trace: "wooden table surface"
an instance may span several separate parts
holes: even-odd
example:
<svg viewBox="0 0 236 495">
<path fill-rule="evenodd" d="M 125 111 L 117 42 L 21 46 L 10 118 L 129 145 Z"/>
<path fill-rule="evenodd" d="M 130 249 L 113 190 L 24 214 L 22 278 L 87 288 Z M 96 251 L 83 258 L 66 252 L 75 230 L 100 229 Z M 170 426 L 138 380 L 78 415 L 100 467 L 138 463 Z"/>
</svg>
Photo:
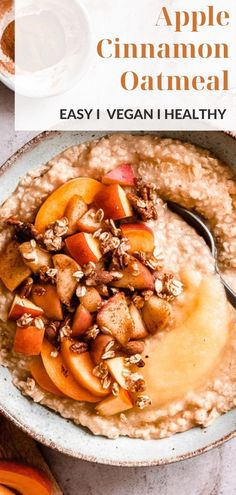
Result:
<svg viewBox="0 0 236 495">
<path fill-rule="evenodd" d="M 61 486 L 65 495 L 171 495 L 236 495 L 236 479 L 235 470 L 236 448 L 236 438 L 226 444 L 203 455 L 193 459 L 166 466 L 146 468 L 120 468 L 93 464 L 73 459 L 46 448 L 42 448 L 44 455 Z M 12 93 L 0 84 L 0 165 L 16 150 L 24 143 L 28 141 L 35 134 L 28 132 L 14 133 L 14 99 Z"/>
</svg>

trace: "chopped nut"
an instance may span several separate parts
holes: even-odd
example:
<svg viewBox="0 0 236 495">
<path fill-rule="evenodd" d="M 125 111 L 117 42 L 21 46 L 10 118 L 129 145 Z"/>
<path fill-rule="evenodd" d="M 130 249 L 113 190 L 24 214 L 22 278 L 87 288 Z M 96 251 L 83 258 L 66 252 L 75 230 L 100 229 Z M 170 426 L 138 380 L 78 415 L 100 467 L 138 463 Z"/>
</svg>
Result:
<svg viewBox="0 0 236 495">
<path fill-rule="evenodd" d="M 183 286 L 182 282 L 175 277 L 174 274 L 170 273 L 159 273 L 155 281 L 155 290 L 158 296 L 159 297 L 167 300 L 171 300 L 177 297 L 181 294 L 183 290 Z"/>
<path fill-rule="evenodd" d="M 45 335 L 50 342 L 54 342 L 56 339 L 58 335 L 60 324 L 60 322 L 58 321 L 51 321 L 46 327 L 45 331 Z"/>
<path fill-rule="evenodd" d="M 46 266 L 42 267 L 41 267 L 39 271 L 39 277 L 42 282 L 47 283 L 55 284 L 57 280 L 57 273 L 58 273 L 57 269 L 53 268 L 50 268 Z"/>
<path fill-rule="evenodd" d="M 19 295 L 21 298 L 25 298 L 29 297 L 30 294 L 33 286 L 33 279 L 30 277 L 28 277 L 23 283 L 21 286 L 20 290 Z"/>
<path fill-rule="evenodd" d="M 45 294 L 46 293 L 46 289 L 43 287 L 33 287 L 32 289 L 32 293 L 36 295 L 40 295 L 40 296 Z"/>
<path fill-rule="evenodd" d="M 113 236 L 117 237 L 121 237 L 122 233 L 121 229 L 116 227 L 116 225 L 113 219 L 106 219 L 105 222 Z"/>
<path fill-rule="evenodd" d="M 88 344 L 84 342 L 75 342 L 70 346 L 70 350 L 74 353 L 79 354 L 81 354 L 88 351 Z"/>
<path fill-rule="evenodd" d="M 132 298 L 132 300 L 135 305 L 138 309 L 142 309 L 144 307 L 145 301 L 143 297 L 136 293 L 135 293 Z"/>
<path fill-rule="evenodd" d="M 95 263 L 90 261 L 90 262 L 83 266 L 83 270 L 84 274 L 86 277 L 90 275 L 94 272 L 95 269 L 96 271 L 96 265 Z"/>
<path fill-rule="evenodd" d="M 143 353 L 144 349 L 144 342 L 142 341 L 138 341 L 132 341 L 128 342 L 124 348 L 124 350 L 125 352 L 133 357 L 133 355 L 139 355 Z"/>
<path fill-rule="evenodd" d="M 152 403 L 151 399 L 146 395 L 141 395 L 143 396 L 140 396 L 136 399 L 135 404 L 138 408 L 143 409 L 146 407 L 150 406 Z"/>
<path fill-rule="evenodd" d="M 133 393 L 144 392 L 146 388 L 145 380 L 144 380 L 143 376 L 138 373 L 130 373 L 129 375 L 125 377 L 126 382 L 128 390 Z"/>
<path fill-rule="evenodd" d="M 70 324 L 70 317 L 67 317 L 63 323 L 62 324 L 59 330 L 59 339 L 60 341 L 66 338 L 70 337 L 70 336 L 72 332 Z"/>
<path fill-rule="evenodd" d="M 65 217 L 61 219 L 56 221 L 52 224 L 49 225 L 47 229 L 43 235 L 43 241 L 48 251 L 60 251 L 63 245 L 63 236 L 67 235 L 68 227 L 68 219 Z"/>
<path fill-rule="evenodd" d="M 19 241 L 22 242 L 28 241 L 33 238 L 39 241 L 42 239 L 42 235 L 38 232 L 33 224 L 28 222 L 26 223 L 21 221 L 15 217 L 11 217 L 6 220 L 7 225 L 14 227 L 16 235 Z"/>
<path fill-rule="evenodd" d="M 117 382 L 114 382 L 112 386 L 112 393 L 114 396 L 118 396 L 119 392 L 119 386 Z"/>
<path fill-rule="evenodd" d="M 164 257 L 160 258 L 156 258 L 154 255 L 150 255 L 142 251 L 136 251 L 135 250 L 134 255 L 140 262 L 153 271 L 159 270 L 161 269 L 163 265 Z"/>
<path fill-rule="evenodd" d="M 24 313 L 17 321 L 17 327 L 21 328 L 30 326 L 33 323 L 34 319 L 30 314 L 26 313 Z"/>
<path fill-rule="evenodd" d="M 85 335 L 86 340 L 95 340 L 95 339 L 98 335 L 100 333 L 100 329 L 99 328 L 96 324 L 94 325 L 88 329 Z"/>
<path fill-rule="evenodd" d="M 107 365 L 105 362 L 100 362 L 93 370 L 93 375 L 101 379 L 102 379 L 108 376 L 109 373 Z"/>
<path fill-rule="evenodd" d="M 63 365 L 61 366 L 61 370 L 64 376 L 67 377 L 68 377 L 69 373 L 68 369 Z"/>
</svg>

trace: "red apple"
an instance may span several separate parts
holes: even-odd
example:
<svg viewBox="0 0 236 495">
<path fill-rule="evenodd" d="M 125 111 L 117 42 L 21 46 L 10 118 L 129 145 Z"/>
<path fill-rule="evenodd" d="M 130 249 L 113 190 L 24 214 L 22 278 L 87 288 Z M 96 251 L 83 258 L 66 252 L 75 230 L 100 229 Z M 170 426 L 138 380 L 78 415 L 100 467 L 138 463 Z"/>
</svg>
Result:
<svg viewBox="0 0 236 495">
<path fill-rule="evenodd" d="M 77 337 L 84 334 L 91 327 L 93 323 L 93 317 L 85 307 L 81 304 L 77 307 L 73 321 L 72 328 L 72 335 L 73 337 Z"/>
<path fill-rule="evenodd" d="M 103 334 L 100 334 L 92 341 L 91 346 L 90 354 L 93 361 L 97 366 L 101 361 L 107 345 L 112 341 L 114 340 L 112 336 Z"/>
<path fill-rule="evenodd" d="M 125 186 L 134 186 L 135 184 L 135 178 L 131 164 L 125 163 L 116 167 L 102 177 L 102 182 L 105 184 L 119 184 Z"/>
<path fill-rule="evenodd" d="M 154 280 L 153 276 L 147 267 L 146 267 L 134 257 L 130 257 L 130 262 L 128 266 L 124 269 L 119 271 L 123 275 L 121 279 L 112 283 L 113 287 L 122 288 L 127 288 L 132 287 L 139 290 L 154 290 Z"/>
<path fill-rule="evenodd" d="M 93 237 L 92 234 L 82 232 L 69 237 L 65 240 L 66 246 L 71 256 L 82 266 L 90 262 L 98 262 L 102 255 L 99 248 L 99 244 L 98 240 Z"/>
<path fill-rule="evenodd" d="M 16 295 L 11 306 L 8 317 L 10 319 L 16 320 L 21 317 L 24 313 L 30 314 L 31 316 L 35 316 L 35 317 L 43 314 L 43 309 L 38 306 L 34 304 L 29 300 L 25 298 L 20 298 L 20 296 Z"/>
<path fill-rule="evenodd" d="M 121 225 L 121 230 L 124 237 L 128 238 L 130 244 L 130 248 L 129 253 L 133 253 L 136 251 L 152 252 L 154 248 L 154 235 L 152 230 L 146 225 L 141 223 L 135 224 L 127 224 Z"/>
<path fill-rule="evenodd" d="M 6 485 L 20 493 L 22 495 L 52 495 L 53 491 L 52 484 L 47 475 L 42 471 L 35 467 L 30 466 L 19 462 L 9 461 L 0 461 L 0 483 Z"/>
<path fill-rule="evenodd" d="M 132 216 L 132 209 L 128 199 L 124 190 L 118 185 L 114 184 L 103 188 L 95 197 L 94 201 L 97 208 L 103 209 L 105 218 L 117 220 Z"/>
<path fill-rule="evenodd" d="M 45 329 L 39 329 L 34 326 L 30 326 L 28 327 L 17 327 L 14 340 L 14 346 L 13 348 L 15 353 L 20 353 L 27 356 L 32 356 L 39 355 L 41 351 L 44 335 Z"/>
</svg>

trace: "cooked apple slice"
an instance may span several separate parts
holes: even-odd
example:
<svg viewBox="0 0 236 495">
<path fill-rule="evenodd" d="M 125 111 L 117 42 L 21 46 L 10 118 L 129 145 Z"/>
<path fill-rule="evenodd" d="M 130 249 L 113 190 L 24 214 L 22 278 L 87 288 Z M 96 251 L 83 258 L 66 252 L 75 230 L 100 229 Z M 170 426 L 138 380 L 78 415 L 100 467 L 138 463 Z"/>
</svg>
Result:
<svg viewBox="0 0 236 495">
<path fill-rule="evenodd" d="M 142 310 L 142 316 L 146 326 L 148 330 L 151 334 L 155 334 L 159 331 L 164 330 L 167 326 L 169 322 L 170 324 L 172 313 L 172 307 L 168 302 L 163 299 L 161 299 L 156 296 L 152 296 L 145 304 Z"/>
<path fill-rule="evenodd" d="M 67 235 L 71 235 L 77 232 L 79 229 L 77 224 L 80 218 L 86 213 L 88 209 L 87 205 L 83 199 L 79 196 L 78 195 L 74 195 L 69 201 L 65 210 L 64 216 L 68 219 L 68 228 Z"/>
<path fill-rule="evenodd" d="M 25 265 L 19 250 L 19 244 L 15 241 L 10 241 L 6 246 L 3 252 L 1 252 L 0 274 L 0 278 L 9 291 L 13 291 L 32 273 L 29 267 Z"/>
<path fill-rule="evenodd" d="M 91 343 L 90 354 L 93 362 L 97 365 L 101 362 L 104 353 L 107 345 L 114 340 L 112 336 L 107 335 L 103 334 L 99 334 Z"/>
<path fill-rule="evenodd" d="M 72 335 L 73 337 L 77 337 L 82 335 L 86 333 L 88 329 L 92 326 L 93 322 L 93 317 L 87 309 L 81 304 L 77 307 L 74 317 L 72 327 Z"/>
<path fill-rule="evenodd" d="M 81 232 L 93 233 L 99 229 L 102 228 L 103 224 L 101 220 L 100 222 L 98 218 L 97 220 L 97 211 L 95 208 L 91 208 L 81 217 L 77 224 L 78 228 L 78 230 L 83 231 Z"/>
<path fill-rule="evenodd" d="M 121 388 L 120 387 L 118 396 L 111 395 L 99 403 L 96 407 L 96 411 L 102 416 L 111 416 L 128 410 L 132 408 L 133 407 L 133 403 L 131 397 L 127 391 Z"/>
<path fill-rule="evenodd" d="M 43 329 L 39 329 L 34 326 L 30 326 L 28 327 L 17 327 L 14 339 L 14 344 L 13 348 L 14 352 L 22 354 L 26 356 L 32 356 L 39 355 L 41 351 L 45 330 Z"/>
<path fill-rule="evenodd" d="M 105 218 L 117 220 L 132 216 L 132 209 L 128 199 L 124 190 L 118 185 L 114 184 L 115 185 L 106 186 L 95 196 L 94 201 L 97 208 L 103 209 Z"/>
<path fill-rule="evenodd" d="M 74 273 L 81 269 L 75 260 L 74 261 L 71 257 L 64 254 L 57 254 L 53 256 L 53 262 L 54 266 L 57 270 L 57 280 L 56 285 L 57 289 L 57 293 L 62 303 L 66 305 L 69 305 L 72 297 L 76 289 L 77 285 L 77 281 L 75 277 L 74 278 Z"/>
<path fill-rule="evenodd" d="M 74 379 L 71 373 L 65 364 L 60 353 L 59 352 L 56 358 L 52 356 L 56 350 L 54 346 L 45 339 L 44 340 L 41 354 L 44 366 L 48 375 L 59 390 L 65 395 L 75 400 L 80 401 L 90 402 L 94 403 L 99 401 L 99 398 L 94 396 L 87 390 L 80 386 L 78 382 Z"/>
<path fill-rule="evenodd" d="M 102 177 L 102 182 L 105 184 L 119 184 L 123 186 L 134 186 L 135 184 L 135 176 L 131 165 L 127 163 L 124 163 L 116 167 Z"/>
<path fill-rule="evenodd" d="M 48 225 L 63 217 L 67 206 L 72 197 L 76 195 L 80 196 L 88 205 L 92 203 L 96 194 L 104 187 L 101 183 L 91 178 L 84 177 L 82 178 L 72 179 L 61 186 L 52 193 L 45 201 L 42 205 L 36 217 L 35 224 L 36 229 L 40 232 L 43 232 Z"/>
<path fill-rule="evenodd" d="M 46 266 L 51 268 L 52 264 L 52 259 L 50 253 L 38 246 L 35 241 L 28 241 L 30 242 L 25 242 L 19 246 L 19 250 L 22 256 L 24 263 L 31 269 L 33 273 L 38 273 L 41 268 Z"/>
<path fill-rule="evenodd" d="M 127 224 L 121 225 L 121 230 L 124 237 L 128 238 L 130 244 L 130 248 L 129 253 L 133 253 L 136 251 L 153 252 L 154 248 L 154 235 L 152 229 L 145 225 L 146 224 L 138 223 L 136 224 Z"/>
<path fill-rule="evenodd" d="M 228 308 L 223 286 L 216 275 L 204 277 L 195 294 L 195 304 L 190 315 L 187 311 L 187 318 L 179 325 L 168 333 L 160 340 L 153 339 L 148 353 L 150 358 L 146 360 L 146 365 L 142 370 L 147 386 L 147 394 L 151 397 L 154 407 L 158 407 L 170 401 L 181 399 L 190 391 L 196 389 L 205 383 L 219 363 L 228 338 Z"/>
<path fill-rule="evenodd" d="M 82 266 L 90 262 L 98 262 L 102 255 L 99 248 L 99 244 L 98 240 L 93 237 L 92 234 L 82 233 L 82 232 L 69 237 L 65 241 L 68 251 L 73 258 Z"/>
<path fill-rule="evenodd" d="M 75 380 L 82 386 L 86 389 L 90 391 L 94 395 L 100 397 L 104 397 L 108 395 L 111 389 L 104 389 L 101 384 L 100 379 L 93 375 L 94 365 L 91 359 L 89 352 L 79 353 L 71 351 L 71 347 L 74 343 L 76 346 L 76 341 L 66 339 L 62 341 L 61 347 L 62 357 L 66 365 L 72 374 Z"/>
<path fill-rule="evenodd" d="M 129 307 L 130 314 L 134 324 L 133 327 L 130 338 L 134 340 L 143 339 L 145 339 L 148 335 L 147 329 L 146 328 L 142 317 L 140 312 L 136 306 L 132 303 Z"/>
<path fill-rule="evenodd" d="M 96 312 L 100 309 L 102 301 L 102 299 L 99 293 L 95 288 L 91 287 L 88 287 L 86 293 L 84 296 L 80 296 L 80 301 L 87 310 L 92 313 Z"/>
<path fill-rule="evenodd" d="M 26 313 L 32 316 L 39 316 L 43 314 L 43 310 L 39 307 L 34 304 L 29 300 L 25 298 L 20 298 L 20 296 L 16 295 L 11 306 L 8 317 L 9 319 L 16 320 Z"/>
<path fill-rule="evenodd" d="M 34 284 L 31 294 L 32 299 L 35 304 L 42 308 L 45 314 L 49 319 L 58 320 L 63 320 L 63 314 L 61 302 L 57 293 L 56 287 L 52 285 L 40 284 Z"/>
<path fill-rule="evenodd" d="M 20 493 L 22 495 L 52 495 L 53 491 L 52 484 L 47 475 L 42 471 L 35 467 L 30 466 L 19 462 L 11 461 L 0 461 L 0 483 L 4 484 Z"/>
<path fill-rule="evenodd" d="M 106 362 L 108 367 L 108 369 L 111 375 L 114 379 L 123 389 L 127 389 L 126 381 L 123 372 L 128 369 L 125 366 L 125 358 L 121 356 L 117 357 L 110 359 L 109 358 Z"/>
<path fill-rule="evenodd" d="M 127 288 L 132 287 L 135 289 L 143 290 L 147 289 L 152 290 L 154 289 L 154 281 L 153 276 L 149 270 L 141 263 L 133 257 L 130 257 L 130 261 L 128 266 L 124 269 L 119 271 L 123 276 L 118 281 L 112 282 L 112 287 L 123 288 Z"/>
<path fill-rule="evenodd" d="M 58 396 L 63 396 L 62 392 L 56 387 L 48 375 L 43 364 L 42 360 L 40 356 L 35 356 L 31 361 L 30 366 L 30 370 L 33 377 L 36 382 L 42 389 L 54 394 Z"/>
<path fill-rule="evenodd" d="M 112 297 L 103 305 L 102 309 L 98 312 L 97 319 L 97 323 L 100 329 L 108 329 L 115 338 L 123 345 L 129 340 L 132 330 L 133 324 L 125 296 L 123 293 L 119 293 Z"/>
</svg>

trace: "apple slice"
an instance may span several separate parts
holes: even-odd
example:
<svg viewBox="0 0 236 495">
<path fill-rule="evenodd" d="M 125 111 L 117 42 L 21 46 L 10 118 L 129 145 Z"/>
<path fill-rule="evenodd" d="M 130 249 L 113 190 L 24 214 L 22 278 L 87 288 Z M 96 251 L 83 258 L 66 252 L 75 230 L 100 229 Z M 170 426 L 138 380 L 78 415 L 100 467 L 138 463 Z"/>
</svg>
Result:
<svg viewBox="0 0 236 495">
<path fill-rule="evenodd" d="M 70 334 L 74 337 L 77 337 L 82 335 L 86 333 L 88 329 L 92 326 L 93 322 L 93 317 L 87 309 L 81 304 L 77 307 L 73 321 L 72 328 L 72 334 Z"/>
<path fill-rule="evenodd" d="M 148 335 L 148 333 L 143 320 L 140 312 L 136 306 L 132 303 L 129 307 L 130 314 L 134 324 L 133 327 L 130 338 L 134 340 L 143 339 L 145 339 Z"/>
<path fill-rule="evenodd" d="M 19 246 L 19 250 L 22 256 L 24 263 L 31 269 L 33 273 L 38 273 L 41 267 L 46 267 L 44 266 L 51 267 L 52 265 L 52 261 L 50 253 L 40 247 L 36 243 L 32 245 L 32 242 L 28 241 L 30 242 L 25 242 Z"/>
<path fill-rule="evenodd" d="M 9 319 L 16 320 L 21 317 L 24 313 L 26 313 L 32 316 L 39 316 L 43 314 L 43 310 L 39 307 L 34 304 L 29 300 L 25 298 L 20 298 L 20 296 L 16 295 L 11 306 L 8 317 Z"/>
<path fill-rule="evenodd" d="M 44 365 L 40 356 L 35 356 L 31 361 L 30 366 L 30 370 L 33 377 L 36 382 L 42 389 L 61 397 L 63 396 L 62 392 L 56 387 L 48 375 L 45 369 Z"/>
<path fill-rule="evenodd" d="M 5 248 L 1 253 L 0 274 L 0 278 L 8 290 L 13 291 L 31 274 L 31 269 L 25 265 L 19 250 L 19 244 L 15 241 L 10 241 Z"/>
<path fill-rule="evenodd" d="M 87 310 L 92 313 L 96 312 L 100 309 L 102 301 L 102 299 L 99 293 L 95 288 L 91 287 L 88 287 L 86 293 L 84 296 L 80 296 L 80 301 Z"/>
<path fill-rule="evenodd" d="M 78 228 L 78 230 L 83 231 L 81 232 L 93 233 L 99 229 L 102 228 L 103 224 L 101 221 L 97 220 L 96 213 L 97 215 L 97 209 L 93 208 L 91 208 L 81 217 L 77 224 Z"/>
<path fill-rule="evenodd" d="M 101 361 L 107 345 L 112 341 L 114 340 L 112 336 L 107 335 L 103 334 L 99 334 L 92 342 L 91 344 L 90 353 L 92 359 L 96 366 L 97 365 L 101 362 Z"/>
<path fill-rule="evenodd" d="M 94 201 L 97 208 L 101 208 L 104 212 L 104 217 L 107 219 L 112 219 L 116 220 L 121 219 L 132 216 L 132 209 L 128 199 L 124 190 L 118 185 L 114 184 L 115 185 L 106 186 L 95 196 Z"/>
<path fill-rule="evenodd" d="M 14 344 L 13 348 L 14 352 L 22 354 L 26 356 L 32 356 L 39 355 L 41 351 L 45 330 L 43 329 L 39 329 L 34 326 L 30 326 L 28 327 L 17 327 L 14 339 Z"/>
<path fill-rule="evenodd" d="M 112 282 L 112 287 L 123 288 L 127 288 L 132 287 L 139 290 L 154 290 L 154 280 L 153 276 L 149 270 L 143 264 L 133 257 L 130 257 L 130 261 L 128 266 L 124 269 L 119 271 L 123 276 L 118 281 Z"/>
<path fill-rule="evenodd" d="M 42 308 L 45 314 L 49 319 L 58 320 L 63 320 L 63 314 L 61 302 L 57 293 L 56 287 L 52 285 L 40 284 L 34 284 L 31 294 L 32 299 L 35 304 Z"/>
<path fill-rule="evenodd" d="M 19 462 L 9 461 L 0 461 L 0 483 L 4 484 L 20 493 L 22 495 L 52 495 L 53 491 L 52 484 L 47 475 L 42 471 L 35 467 L 30 466 Z"/>
<path fill-rule="evenodd" d="M 135 184 L 135 176 L 131 165 L 127 163 L 124 163 L 116 167 L 102 177 L 102 183 L 107 184 L 119 184 L 123 186 L 134 186 Z"/>
<path fill-rule="evenodd" d="M 54 266 L 57 270 L 57 280 L 56 285 L 57 289 L 57 293 L 62 303 L 66 305 L 69 305 L 72 297 L 75 291 L 78 284 L 76 278 L 74 277 L 74 273 L 80 270 L 80 267 L 75 260 L 74 261 L 71 257 L 64 254 L 57 254 L 53 256 L 53 262 Z"/>
<path fill-rule="evenodd" d="M 86 204 L 91 204 L 93 201 L 95 196 L 104 186 L 99 182 L 91 178 L 84 177 L 82 178 L 72 179 L 61 186 L 52 193 L 45 201 L 42 205 L 36 217 L 35 224 L 36 229 L 40 232 L 43 232 L 48 225 L 58 220 L 64 216 L 66 207 L 73 196 L 78 195 L 84 200 Z"/>
<path fill-rule="evenodd" d="M 120 387 L 118 396 L 111 395 L 99 403 L 96 407 L 96 411 L 102 416 L 111 416 L 128 410 L 132 408 L 133 407 L 133 403 L 131 397 L 127 391 L 121 388 Z"/>
<path fill-rule="evenodd" d="M 78 382 L 75 380 L 70 372 L 67 368 L 64 362 L 60 353 L 58 353 L 57 357 L 53 357 L 52 354 L 56 350 L 54 346 L 45 339 L 44 340 L 41 354 L 43 363 L 47 373 L 57 388 L 65 395 L 77 401 L 81 401 L 94 403 L 99 401 L 99 398 L 94 396 L 87 390 L 80 386 Z"/>
<path fill-rule="evenodd" d="M 135 224 L 125 224 L 120 226 L 122 233 L 123 237 L 128 238 L 130 245 L 129 253 L 133 253 L 136 251 L 153 252 L 154 248 L 154 235 L 152 229 L 145 225 L 146 224 L 139 223 Z"/>
<path fill-rule="evenodd" d="M 97 319 L 97 324 L 101 330 L 104 328 L 108 329 L 117 340 L 123 345 L 129 340 L 132 331 L 133 323 L 130 314 L 127 302 L 124 294 L 121 292 L 110 298 L 103 306 L 102 309 L 98 312 Z"/>
<path fill-rule="evenodd" d="M 91 359 L 89 352 L 85 352 L 81 353 L 72 352 L 71 347 L 73 343 L 76 344 L 76 341 L 66 339 L 61 342 L 61 351 L 63 360 L 77 382 L 86 389 L 90 391 L 94 395 L 100 397 L 104 397 L 108 395 L 111 389 L 104 389 L 101 384 L 100 379 L 93 375 L 94 365 Z"/>
<path fill-rule="evenodd" d="M 125 361 L 124 357 L 116 357 L 111 359 L 106 360 L 107 365 L 110 373 L 114 379 L 123 389 L 127 389 L 126 381 L 123 372 L 128 369 L 125 366 Z"/>
<path fill-rule="evenodd" d="M 142 316 L 148 330 L 151 334 L 155 334 L 159 331 L 163 330 L 167 327 L 168 323 L 170 323 L 172 315 L 172 307 L 168 302 L 163 299 L 161 299 L 156 296 L 152 296 L 145 304 L 142 310 Z"/>
<path fill-rule="evenodd" d="M 99 248 L 99 244 L 98 240 L 93 237 L 92 234 L 82 232 L 69 237 L 65 241 L 68 251 L 73 258 L 82 266 L 90 262 L 98 262 L 102 255 Z"/>
<path fill-rule="evenodd" d="M 182 318 L 181 323 L 164 335 L 162 339 L 152 339 L 148 354 L 150 358 L 146 360 L 146 365 L 142 370 L 147 387 L 147 394 L 152 400 L 154 407 L 161 407 L 165 404 L 185 397 L 189 391 L 196 390 L 204 384 L 220 364 L 222 355 L 228 340 L 229 330 L 229 314 L 228 305 L 224 290 L 219 278 L 215 275 L 203 277 L 199 287 L 195 289 L 195 303 L 190 314 L 188 312 L 188 301 L 183 309 L 183 315 L 186 311 L 187 318 Z"/>
<path fill-rule="evenodd" d="M 78 195 L 74 195 L 69 201 L 65 210 L 64 216 L 68 219 L 68 228 L 67 235 L 71 235 L 75 233 L 79 230 L 78 226 L 78 222 L 81 217 L 86 213 L 88 209 L 87 205 L 83 199 L 79 196 Z"/>
</svg>

